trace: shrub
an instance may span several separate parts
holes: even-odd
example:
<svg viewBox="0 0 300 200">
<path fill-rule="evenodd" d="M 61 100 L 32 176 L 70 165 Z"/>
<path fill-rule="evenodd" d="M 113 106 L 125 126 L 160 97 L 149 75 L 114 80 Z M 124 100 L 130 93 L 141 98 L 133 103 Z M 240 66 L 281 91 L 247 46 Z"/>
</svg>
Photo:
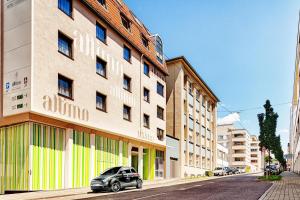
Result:
<svg viewBox="0 0 300 200">
<path fill-rule="evenodd" d="M 258 177 L 258 179 L 266 181 L 277 181 L 281 180 L 282 177 L 278 175 L 271 175 L 269 176 L 264 176 Z"/>
<path fill-rule="evenodd" d="M 206 170 L 205 175 L 210 177 L 213 176 L 213 172 L 211 171 L 207 171 Z"/>
</svg>

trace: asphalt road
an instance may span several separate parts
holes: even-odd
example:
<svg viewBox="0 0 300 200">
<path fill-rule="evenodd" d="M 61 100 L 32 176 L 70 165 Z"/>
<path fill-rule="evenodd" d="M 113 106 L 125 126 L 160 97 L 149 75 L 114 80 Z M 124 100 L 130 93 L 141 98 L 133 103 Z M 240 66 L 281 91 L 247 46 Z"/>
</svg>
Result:
<svg viewBox="0 0 300 200">
<path fill-rule="evenodd" d="M 198 199 L 205 200 L 203 199 L 212 200 L 257 200 L 271 185 L 271 183 L 257 180 L 257 177 L 253 175 L 243 175 L 239 176 L 229 176 L 224 178 L 184 184 L 164 187 L 157 188 L 144 190 L 133 190 L 129 192 L 123 193 L 117 193 L 109 195 L 89 198 L 86 199 L 95 200 L 152 200 L 183 200 Z"/>
</svg>

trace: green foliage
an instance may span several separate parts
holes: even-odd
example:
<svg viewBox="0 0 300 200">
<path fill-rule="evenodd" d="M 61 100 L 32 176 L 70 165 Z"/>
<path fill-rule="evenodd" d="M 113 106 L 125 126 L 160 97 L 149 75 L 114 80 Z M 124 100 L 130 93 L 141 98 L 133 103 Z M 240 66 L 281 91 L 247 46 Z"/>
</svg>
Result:
<svg viewBox="0 0 300 200">
<path fill-rule="evenodd" d="M 281 180 L 282 177 L 278 175 L 272 175 L 270 176 L 264 176 L 258 177 L 259 180 L 270 181 L 277 181 Z"/>
<path fill-rule="evenodd" d="M 213 176 L 213 172 L 211 171 L 207 171 L 206 170 L 205 175 L 210 177 Z"/>
<path fill-rule="evenodd" d="M 272 157 L 270 156 L 265 156 L 264 160 L 265 160 L 266 163 L 272 162 Z"/>
<path fill-rule="evenodd" d="M 261 113 L 257 115 L 260 129 L 260 133 L 259 137 L 260 143 L 260 147 L 263 148 L 267 149 L 269 153 L 269 158 L 271 153 L 272 152 L 277 160 L 283 165 L 285 165 L 285 160 L 283 156 L 283 152 L 280 139 L 280 136 L 276 136 L 276 130 L 277 124 L 278 114 L 274 112 L 274 111 L 269 100 L 267 100 L 264 106 L 265 110 L 265 113 Z M 271 159 L 268 159 L 269 164 L 271 163 Z"/>
</svg>

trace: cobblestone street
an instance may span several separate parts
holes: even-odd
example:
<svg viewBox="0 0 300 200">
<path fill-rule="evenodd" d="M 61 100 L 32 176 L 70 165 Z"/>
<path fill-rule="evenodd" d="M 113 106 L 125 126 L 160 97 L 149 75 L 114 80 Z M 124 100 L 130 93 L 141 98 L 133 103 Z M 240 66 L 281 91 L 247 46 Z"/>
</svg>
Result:
<svg viewBox="0 0 300 200">
<path fill-rule="evenodd" d="M 300 176 L 294 173 L 290 172 L 284 172 L 280 175 L 283 177 L 281 181 L 275 181 L 272 187 L 268 190 L 266 192 L 260 199 L 261 200 L 296 200 L 300 199 Z"/>
</svg>

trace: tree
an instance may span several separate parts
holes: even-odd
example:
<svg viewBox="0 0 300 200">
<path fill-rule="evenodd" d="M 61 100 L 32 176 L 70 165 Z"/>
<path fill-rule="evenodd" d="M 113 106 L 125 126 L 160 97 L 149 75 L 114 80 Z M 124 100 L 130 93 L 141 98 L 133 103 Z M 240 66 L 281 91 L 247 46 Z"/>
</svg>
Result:
<svg viewBox="0 0 300 200">
<path fill-rule="evenodd" d="M 274 111 L 269 100 L 267 100 L 264 106 L 265 110 L 265 113 L 261 113 L 257 115 L 258 117 L 259 124 L 260 130 L 259 141 L 260 139 L 260 146 L 261 150 L 264 149 L 268 150 L 269 157 L 271 157 L 271 151 L 275 153 L 276 152 L 278 157 L 280 153 L 280 151 L 278 146 L 278 142 L 276 138 L 276 130 L 277 124 L 278 114 L 274 112 Z M 269 166 L 271 163 L 271 159 L 269 159 Z M 279 144 L 280 142 L 280 136 L 279 138 Z M 277 159 L 276 155 L 275 158 Z"/>
</svg>

